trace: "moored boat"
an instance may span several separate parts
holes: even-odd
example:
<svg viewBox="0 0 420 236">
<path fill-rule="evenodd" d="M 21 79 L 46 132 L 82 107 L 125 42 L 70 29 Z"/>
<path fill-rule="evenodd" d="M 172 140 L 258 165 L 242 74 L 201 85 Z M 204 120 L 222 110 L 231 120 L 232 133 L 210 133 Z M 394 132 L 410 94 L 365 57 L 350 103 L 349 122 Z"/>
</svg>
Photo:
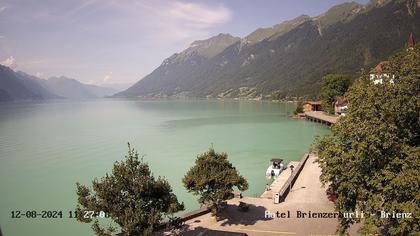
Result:
<svg viewBox="0 0 420 236">
<path fill-rule="evenodd" d="M 284 164 L 283 163 L 283 159 L 274 158 L 270 160 L 270 164 L 268 168 L 267 169 L 266 173 L 266 177 L 270 178 L 271 177 L 275 177 L 279 176 L 282 171 L 286 168 Z"/>
</svg>

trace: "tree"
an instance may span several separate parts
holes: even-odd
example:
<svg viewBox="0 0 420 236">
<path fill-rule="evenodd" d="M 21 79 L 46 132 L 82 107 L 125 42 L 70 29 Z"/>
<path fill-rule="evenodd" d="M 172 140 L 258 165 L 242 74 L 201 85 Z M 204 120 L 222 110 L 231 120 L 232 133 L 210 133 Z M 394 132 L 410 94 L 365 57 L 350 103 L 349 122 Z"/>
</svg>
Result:
<svg viewBox="0 0 420 236">
<path fill-rule="evenodd" d="M 78 220 L 87 223 L 91 222 L 92 218 L 85 218 L 85 213 L 89 211 L 109 213 L 111 219 L 119 225 L 124 235 L 150 235 L 154 229 L 158 226 L 163 217 L 184 209 L 184 205 L 179 203 L 168 182 L 163 178 L 159 177 L 155 179 L 152 174 L 147 163 L 140 158 L 138 152 L 131 148 L 128 143 L 128 154 L 123 161 L 114 163 L 112 174 L 107 174 L 99 180 L 95 178 L 92 182 L 93 188 L 93 192 L 87 187 L 78 183 L 77 184 L 78 205 L 76 211 Z M 101 227 L 96 219 L 91 227 L 97 235 L 109 235 L 116 230 L 111 227 L 107 229 Z"/>
<path fill-rule="evenodd" d="M 321 94 L 322 106 L 324 110 L 325 111 L 331 114 L 334 114 L 334 108 L 333 104 L 335 101 L 337 97 L 342 96 L 345 94 L 349 87 L 351 83 L 351 79 L 349 76 L 336 74 L 328 74 L 322 78 L 323 86 L 322 84 Z"/>
<path fill-rule="evenodd" d="M 295 116 L 296 115 L 300 113 L 303 113 L 303 103 L 300 99 L 297 103 L 297 106 L 294 112 Z"/>
<path fill-rule="evenodd" d="M 347 115 L 341 118 L 337 124 L 332 127 L 332 135 L 317 140 L 316 145 L 319 157 L 318 161 L 322 169 L 321 180 L 324 184 L 329 184 L 328 191 L 337 194 L 335 206 L 339 212 L 352 212 L 356 210 L 364 211 L 368 217 L 361 220 L 363 224 L 361 234 L 416 235 L 420 230 L 420 173 L 419 142 L 420 134 L 420 47 L 418 44 L 413 50 L 408 49 L 392 57 L 384 69 L 383 82 L 376 84 L 372 83 L 367 75 L 362 75 L 352 86 L 346 94 L 349 102 Z M 411 218 L 382 218 L 377 215 L 381 211 L 392 213 L 411 213 Z M 344 234 L 349 225 L 360 220 L 340 218 L 338 233 Z"/>
<path fill-rule="evenodd" d="M 228 161 L 228 157 L 226 153 L 216 153 L 211 147 L 208 152 L 198 155 L 194 166 L 187 172 L 182 181 L 186 189 L 196 195 L 200 195 L 199 202 L 202 204 L 208 204 L 212 211 L 217 217 L 218 207 L 222 201 L 230 199 L 234 197 L 233 191 L 233 187 L 237 187 L 240 191 L 244 191 L 248 189 L 248 184 L 245 178 L 241 176 L 233 165 Z"/>
</svg>

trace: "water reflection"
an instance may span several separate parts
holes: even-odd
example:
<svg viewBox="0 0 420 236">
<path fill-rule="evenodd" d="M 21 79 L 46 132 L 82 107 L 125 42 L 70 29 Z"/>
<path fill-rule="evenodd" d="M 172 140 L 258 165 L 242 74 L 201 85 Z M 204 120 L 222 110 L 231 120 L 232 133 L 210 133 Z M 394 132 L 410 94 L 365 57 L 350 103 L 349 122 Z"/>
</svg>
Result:
<svg viewBox="0 0 420 236">
<path fill-rule="evenodd" d="M 192 118 L 186 119 L 170 120 L 166 121 L 162 124 L 162 128 L 170 129 L 183 128 L 188 128 L 209 125 L 237 124 L 243 124 L 247 123 L 249 124 L 256 123 L 254 124 L 261 123 L 275 123 L 280 121 L 278 120 L 284 120 L 288 117 L 284 114 L 274 114 L 272 115 L 257 115 L 259 116 L 252 115 L 220 116 L 214 117 Z"/>
</svg>

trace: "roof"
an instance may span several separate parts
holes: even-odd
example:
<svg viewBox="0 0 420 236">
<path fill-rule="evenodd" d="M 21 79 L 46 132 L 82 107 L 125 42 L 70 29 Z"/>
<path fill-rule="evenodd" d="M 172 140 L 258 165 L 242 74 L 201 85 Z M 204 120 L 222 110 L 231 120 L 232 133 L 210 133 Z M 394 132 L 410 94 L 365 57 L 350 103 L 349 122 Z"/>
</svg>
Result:
<svg viewBox="0 0 420 236">
<path fill-rule="evenodd" d="M 284 159 L 274 158 L 270 160 L 272 161 L 270 162 L 282 162 L 283 160 Z"/>
<path fill-rule="evenodd" d="M 379 64 L 378 63 L 374 69 L 375 72 L 378 73 L 382 73 L 384 69 L 384 65 L 385 66 L 389 64 L 389 61 L 381 61 Z"/>
<path fill-rule="evenodd" d="M 342 96 L 341 97 L 337 97 L 336 100 L 335 105 L 338 106 L 346 106 L 348 103 L 347 98 Z"/>
<path fill-rule="evenodd" d="M 321 101 L 308 101 L 303 104 L 317 105 L 321 105 Z"/>
<path fill-rule="evenodd" d="M 409 47 L 414 47 L 415 43 L 414 37 L 412 33 L 410 33 L 410 35 L 408 39 L 407 43 Z"/>
</svg>

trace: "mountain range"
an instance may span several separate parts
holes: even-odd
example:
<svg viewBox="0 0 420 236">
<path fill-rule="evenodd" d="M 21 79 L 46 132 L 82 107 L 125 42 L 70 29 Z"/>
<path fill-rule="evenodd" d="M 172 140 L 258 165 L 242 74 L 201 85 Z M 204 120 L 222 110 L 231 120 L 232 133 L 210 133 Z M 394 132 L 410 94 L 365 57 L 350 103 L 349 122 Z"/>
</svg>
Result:
<svg viewBox="0 0 420 236">
<path fill-rule="evenodd" d="M 63 76 L 59 77 L 52 77 L 48 79 L 41 79 L 23 72 L 16 72 L 8 67 L 0 65 L 0 102 L 15 101 L 27 101 L 55 99 L 85 99 L 105 97 L 113 94 L 117 92 L 117 90 L 110 88 L 102 87 L 94 85 L 84 84 L 74 79 L 68 78 Z"/>
<path fill-rule="evenodd" d="M 365 5 L 352 2 L 336 5 L 321 15 L 314 17 L 303 15 L 267 28 L 259 28 L 243 38 L 235 37 L 229 34 L 219 34 L 208 39 L 194 41 L 188 48 L 165 59 L 159 67 L 127 89 L 118 93 L 115 89 L 81 83 L 76 80 L 62 76 L 43 79 L 21 72 L 16 72 L 7 67 L 0 65 L 0 101 L 38 100 L 53 99 L 80 99 L 95 98 L 107 96 L 120 97 L 159 98 L 171 97 L 180 98 L 186 97 L 203 98 L 242 98 L 253 99 L 257 98 L 278 99 L 290 97 L 302 97 L 313 98 L 318 96 L 321 86 L 321 77 L 330 73 L 348 74 L 355 77 L 363 70 L 367 71 L 381 61 L 405 47 L 407 39 L 411 32 L 414 36 L 420 35 L 420 0 L 372 0 Z"/>
<path fill-rule="evenodd" d="M 98 86 L 89 84 L 84 84 L 74 79 L 63 76 L 60 77 L 52 77 L 47 80 L 42 79 L 38 79 L 38 82 L 46 88 L 58 95 L 66 98 L 73 99 L 82 99 L 95 98 L 99 98 L 111 95 L 117 92 L 113 88 L 102 87 Z"/>
<path fill-rule="evenodd" d="M 316 17 L 304 15 L 268 28 L 260 28 L 243 38 L 234 37 L 229 34 L 220 34 L 205 40 L 194 41 L 188 48 L 165 59 L 159 67 L 126 90 L 114 95 L 116 97 L 140 97 L 151 98 L 174 97 L 241 98 L 279 98 L 296 96 L 315 97 L 319 94 L 322 76 L 329 73 L 349 74 L 355 77 L 363 69 L 368 70 L 376 64 L 404 47 L 409 34 L 420 35 L 420 0 L 372 0 L 366 6 L 353 2 L 345 3 L 333 7 L 323 14 Z"/>
</svg>

